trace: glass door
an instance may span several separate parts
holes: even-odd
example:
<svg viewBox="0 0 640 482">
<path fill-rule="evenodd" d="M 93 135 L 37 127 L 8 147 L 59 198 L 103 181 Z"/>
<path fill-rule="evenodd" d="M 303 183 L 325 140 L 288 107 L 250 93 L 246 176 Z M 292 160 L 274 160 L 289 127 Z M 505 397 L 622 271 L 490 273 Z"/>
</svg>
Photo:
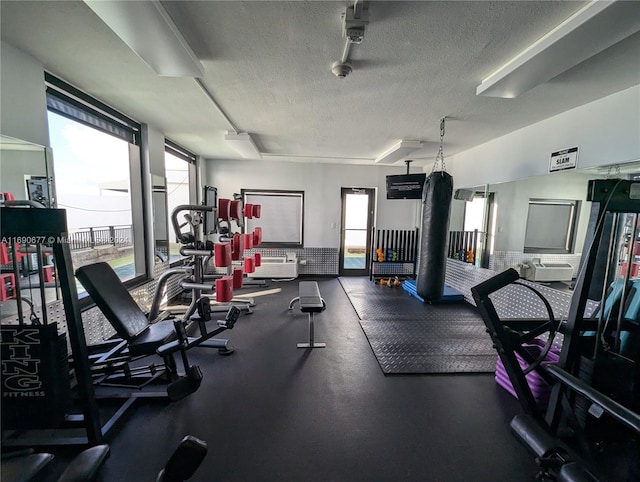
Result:
<svg viewBox="0 0 640 482">
<path fill-rule="evenodd" d="M 339 259 L 341 276 L 365 276 L 369 274 L 371 243 L 371 230 L 373 222 L 373 204 L 376 190 L 369 188 L 341 188 L 342 206 L 341 239 Z"/>
</svg>

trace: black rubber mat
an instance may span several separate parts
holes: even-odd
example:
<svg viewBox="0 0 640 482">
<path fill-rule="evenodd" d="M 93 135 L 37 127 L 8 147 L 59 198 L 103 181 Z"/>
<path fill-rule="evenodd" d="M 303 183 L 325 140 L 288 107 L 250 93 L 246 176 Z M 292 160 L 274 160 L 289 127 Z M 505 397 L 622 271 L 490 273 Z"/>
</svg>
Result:
<svg viewBox="0 0 640 482">
<path fill-rule="evenodd" d="M 481 318 L 474 309 L 465 303 L 425 304 L 414 298 L 400 288 L 394 288 L 378 285 L 366 278 L 351 278 L 341 277 L 340 282 L 358 315 L 363 330 L 384 374 L 433 373 L 481 373 L 494 372 L 497 356 Z"/>
</svg>

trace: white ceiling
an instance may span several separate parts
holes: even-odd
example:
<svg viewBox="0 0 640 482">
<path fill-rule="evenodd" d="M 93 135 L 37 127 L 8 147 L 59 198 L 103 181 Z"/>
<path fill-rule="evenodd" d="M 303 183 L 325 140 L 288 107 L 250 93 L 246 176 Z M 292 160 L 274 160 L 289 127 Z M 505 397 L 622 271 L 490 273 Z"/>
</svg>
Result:
<svg viewBox="0 0 640 482">
<path fill-rule="evenodd" d="M 162 1 L 164 6 L 206 69 L 203 82 L 238 130 L 252 133 L 264 158 L 312 162 L 356 162 L 368 164 L 400 139 L 414 139 L 429 142 L 423 150 L 412 156 L 431 164 L 437 152 L 440 117 L 447 116 L 444 156 L 451 155 L 564 111 L 640 83 L 640 32 L 634 35 L 513 100 L 475 96 L 480 81 L 586 4 L 580 1 L 414 1 L 368 2 L 370 19 L 362 44 L 352 46 L 350 58 L 355 70 L 345 79 L 337 79 L 331 72 L 332 63 L 340 59 L 344 48 L 341 15 L 352 1 L 243 2 L 219 1 Z M 223 139 L 230 126 L 192 79 L 159 77 L 118 38 L 83 2 L 40 1 L 0 1 L 1 39 L 41 60 L 46 69 L 135 119 L 158 127 L 168 138 L 206 158 L 239 158 Z"/>
</svg>

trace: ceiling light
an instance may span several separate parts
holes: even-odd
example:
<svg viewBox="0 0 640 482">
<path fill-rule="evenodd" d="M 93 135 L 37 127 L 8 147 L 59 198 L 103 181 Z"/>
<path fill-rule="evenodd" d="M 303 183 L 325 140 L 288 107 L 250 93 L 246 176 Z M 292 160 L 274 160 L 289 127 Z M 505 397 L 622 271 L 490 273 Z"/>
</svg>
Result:
<svg viewBox="0 0 640 482">
<path fill-rule="evenodd" d="M 595 0 L 591 2 L 486 78 L 477 88 L 476 94 L 493 97 L 514 98 L 532 88 L 553 78 L 640 30 L 640 16 L 638 12 L 638 3 L 631 1 L 618 1 L 608 2 Z"/>
<path fill-rule="evenodd" d="M 386 164 L 392 164 L 406 157 L 410 154 L 423 147 L 423 142 L 412 140 L 401 140 L 388 150 L 375 159 L 375 163 Z"/>
<path fill-rule="evenodd" d="M 227 132 L 225 138 L 226 142 L 244 158 L 255 159 L 261 159 L 262 155 L 254 143 L 249 133 L 243 133 Z"/>
<path fill-rule="evenodd" d="M 83 0 L 105 23 L 112 30 L 146 63 L 160 76 L 179 77 L 202 77 L 204 73 L 204 68 L 167 12 L 158 0 L 144 1 L 115 1 Z"/>
</svg>

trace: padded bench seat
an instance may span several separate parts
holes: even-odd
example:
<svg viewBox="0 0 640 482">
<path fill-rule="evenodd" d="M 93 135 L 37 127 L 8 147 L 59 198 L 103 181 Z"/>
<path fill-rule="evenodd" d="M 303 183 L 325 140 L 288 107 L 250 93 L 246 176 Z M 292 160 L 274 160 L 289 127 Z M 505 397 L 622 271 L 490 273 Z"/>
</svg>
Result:
<svg viewBox="0 0 640 482">
<path fill-rule="evenodd" d="M 318 343 L 314 342 L 314 313 L 318 313 L 322 311 L 326 308 L 326 304 L 319 291 L 318 285 L 316 281 L 301 281 L 299 284 L 299 296 L 292 299 L 288 306 L 290 311 L 297 301 L 299 302 L 301 311 L 308 314 L 309 326 L 309 343 L 298 343 L 297 348 L 311 348 L 326 347 L 326 343 Z"/>
<path fill-rule="evenodd" d="M 320 295 L 320 294 L 317 282 L 313 281 L 301 281 L 299 284 L 299 302 L 301 311 L 307 313 L 311 312 L 315 313 L 323 311 L 325 307 L 324 301 Z"/>
</svg>

